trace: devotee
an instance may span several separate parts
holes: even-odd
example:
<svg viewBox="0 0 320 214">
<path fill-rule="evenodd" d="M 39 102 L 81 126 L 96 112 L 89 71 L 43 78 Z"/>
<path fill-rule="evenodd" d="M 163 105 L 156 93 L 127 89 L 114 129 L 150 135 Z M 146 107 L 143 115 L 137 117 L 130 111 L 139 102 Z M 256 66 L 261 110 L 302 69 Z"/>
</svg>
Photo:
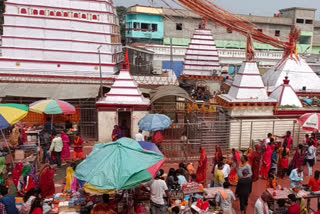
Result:
<svg viewBox="0 0 320 214">
<path fill-rule="evenodd" d="M 303 144 L 304 146 L 308 146 L 308 141 L 310 140 L 309 135 L 310 134 L 305 134 L 305 139 L 304 137 Z"/>
<path fill-rule="evenodd" d="M 199 162 L 196 174 L 196 181 L 199 183 L 205 183 L 206 181 L 207 165 L 207 156 L 205 151 L 203 147 L 200 148 L 201 153 Z"/>
<path fill-rule="evenodd" d="M 278 169 L 277 165 L 278 165 L 277 157 L 277 153 L 278 147 L 274 147 L 274 149 L 271 156 L 271 167 L 275 168 L 275 172 L 276 174 L 278 173 Z"/>
<path fill-rule="evenodd" d="M 238 197 L 240 201 L 240 209 L 241 213 L 246 213 L 246 208 L 248 204 L 248 199 L 250 194 L 252 190 L 252 181 L 251 177 L 247 176 L 249 175 L 249 173 L 247 169 L 244 169 L 242 172 L 242 176 L 238 181 L 238 183 L 236 187 L 236 192 L 235 190 L 236 197 Z"/>
<path fill-rule="evenodd" d="M 313 143 L 314 147 L 317 147 L 317 139 L 315 133 L 311 133 L 310 141 L 311 140 L 313 140 Z"/>
<path fill-rule="evenodd" d="M 60 137 L 56 135 L 58 134 L 54 133 L 52 134 L 53 138 L 49 151 L 51 153 L 53 150 L 54 152 L 54 156 L 55 156 L 58 168 L 61 168 L 61 152 L 63 147 L 63 143 L 61 137 Z"/>
<path fill-rule="evenodd" d="M 122 136 L 122 132 L 118 125 L 114 125 L 114 128 L 112 132 L 112 141 L 115 141 L 121 138 Z"/>
<path fill-rule="evenodd" d="M 261 152 L 262 155 L 265 151 L 267 146 L 270 142 L 270 140 L 272 137 L 272 133 L 268 133 L 267 136 L 267 138 L 266 138 L 261 141 L 260 140 L 261 144 L 260 146 Z"/>
<path fill-rule="evenodd" d="M 30 213 L 31 214 L 43 214 L 43 210 L 42 212 L 43 208 L 42 209 L 43 205 L 43 199 L 39 198 L 36 198 L 33 202 L 31 206 Z"/>
<path fill-rule="evenodd" d="M 315 192 L 320 190 L 319 185 L 319 183 L 320 171 L 316 170 L 314 173 L 314 177 L 310 177 L 310 178 L 307 185 L 308 187 L 309 188 L 310 188 L 312 192 Z"/>
<path fill-rule="evenodd" d="M 187 183 L 187 179 L 185 177 L 182 173 L 182 170 L 181 169 L 177 169 L 176 172 L 176 174 L 178 179 L 178 183 L 181 187 L 184 183 Z"/>
<path fill-rule="evenodd" d="M 268 203 L 267 204 L 268 200 L 269 202 L 270 196 L 267 192 L 263 192 L 262 194 L 257 200 L 255 204 L 254 210 L 254 214 L 270 214 L 273 212 L 269 210 Z"/>
<path fill-rule="evenodd" d="M 48 196 L 52 196 L 55 192 L 54 180 L 53 180 L 55 172 L 49 165 L 45 165 L 40 172 L 39 178 L 39 182 L 38 187 L 41 188 L 42 192 L 41 194 L 43 198 L 46 198 Z"/>
<path fill-rule="evenodd" d="M 285 155 L 288 159 L 289 155 L 289 150 L 290 152 L 289 148 L 287 148 L 286 144 L 284 144 L 280 147 L 279 151 L 279 155 L 278 166 L 278 171 L 280 172 L 282 171 L 281 162 L 282 159 Z"/>
<path fill-rule="evenodd" d="M 107 194 L 103 194 L 102 197 L 103 201 L 100 202 L 96 204 L 92 210 L 91 210 L 90 214 L 116 214 L 115 210 L 114 212 L 114 207 L 111 205 L 110 204 L 109 195 Z"/>
<path fill-rule="evenodd" d="M 223 165 L 225 165 L 221 162 L 219 163 L 218 164 L 216 171 L 215 169 L 214 176 L 214 187 L 222 187 L 224 182 L 225 182 L 224 177 L 224 175 L 221 170 L 223 169 Z"/>
<path fill-rule="evenodd" d="M 14 148 L 18 146 L 19 144 L 19 139 L 20 133 L 18 128 L 16 127 L 14 127 L 11 132 L 10 136 L 9 137 L 9 141 L 10 147 L 13 147 Z"/>
<path fill-rule="evenodd" d="M 164 193 L 166 193 L 167 196 L 169 201 L 170 201 L 170 196 L 167 185 L 166 185 L 165 181 L 161 180 L 160 177 L 162 176 L 160 172 L 159 171 L 156 175 L 155 179 L 153 179 L 148 182 L 142 186 L 142 190 L 143 189 L 149 192 L 150 192 L 150 203 L 151 201 L 150 208 L 151 214 L 156 214 L 158 210 L 162 212 L 166 212 L 167 211 L 166 204 L 163 198 Z M 150 190 L 146 189 L 149 188 L 150 188 Z"/>
<path fill-rule="evenodd" d="M 53 162 L 49 153 L 50 143 L 50 135 L 47 131 L 43 129 L 40 133 L 39 136 L 40 141 L 40 145 L 42 149 L 43 153 L 42 164 L 45 164 L 46 160 L 47 158 L 50 164 L 54 164 L 54 162 Z"/>
<path fill-rule="evenodd" d="M 251 164 L 252 174 L 252 181 L 254 182 L 258 180 L 259 178 L 259 173 L 261 158 L 261 154 L 260 145 L 258 144 L 255 145 L 255 150 L 252 154 L 251 156 L 250 154 L 250 159 L 252 160 Z"/>
<path fill-rule="evenodd" d="M 216 150 L 215 155 L 214 161 L 213 165 L 214 164 L 212 172 L 213 174 L 215 169 L 215 165 L 216 165 L 222 161 L 222 153 L 221 149 L 219 145 L 216 145 L 215 150 Z"/>
<path fill-rule="evenodd" d="M 288 212 L 286 213 L 293 214 L 300 214 L 300 206 L 297 202 L 296 196 L 294 194 L 290 194 L 288 195 L 289 203 Z"/>
<path fill-rule="evenodd" d="M 8 195 L 8 190 L 6 186 L 2 184 L 0 184 L 0 193 L 2 197 L 0 199 L 0 203 L 2 203 L 5 207 L 6 212 L 9 214 L 18 214 L 18 211 L 16 207 L 15 201 L 15 197 L 10 195 Z"/>
<path fill-rule="evenodd" d="M 233 209 L 232 208 L 232 201 L 236 200 L 234 194 L 229 188 L 230 184 L 228 182 L 224 182 L 223 185 L 223 189 L 218 191 L 216 196 L 215 200 L 218 206 L 222 209 L 224 213 L 232 213 Z"/>
<path fill-rule="evenodd" d="M 30 212 L 31 206 L 35 198 L 36 198 L 35 193 L 35 189 L 34 188 L 30 189 L 27 193 L 26 192 L 23 198 L 23 203 L 19 211 L 19 214 L 29 214 Z"/>
<path fill-rule="evenodd" d="M 267 145 L 267 148 L 265 152 L 262 157 L 262 163 L 260 171 L 260 174 L 263 179 L 267 179 L 267 175 L 269 170 L 271 166 L 271 160 L 272 150 L 270 145 Z"/>
<path fill-rule="evenodd" d="M 168 174 L 167 178 L 166 179 L 166 183 L 169 190 L 173 189 L 177 189 L 179 186 L 178 181 L 178 177 L 176 176 L 176 172 L 174 168 L 170 168 Z"/>
<path fill-rule="evenodd" d="M 286 155 L 284 155 L 281 160 L 281 178 L 283 179 L 287 173 L 288 169 L 289 165 L 288 167 L 288 156 Z"/>
<path fill-rule="evenodd" d="M 221 170 L 224 175 L 224 178 L 225 182 L 228 182 L 228 178 L 231 168 L 230 170 L 230 166 L 227 162 L 227 158 L 226 157 L 222 157 L 223 169 Z M 218 167 L 218 166 L 217 164 L 215 167 L 215 171 Z"/>
<path fill-rule="evenodd" d="M 62 159 L 66 159 L 70 158 L 70 150 L 69 146 L 70 140 L 67 134 L 63 131 L 61 131 L 60 134 L 62 141 L 63 145 L 60 158 Z"/>
<path fill-rule="evenodd" d="M 67 131 L 71 129 L 72 129 L 72 122 L 71 124 L 70 120 L 66 120 L 65 123 L 65 128 Z"/>
<path fill-rule="evenodd" d="M 272 168 L 269 170 L 268 177 L 266 185 L 266 188 L 273 188 L 275 190 L 277 189 L 277 185 L 276 178 L 275 168 Z"/>
<path fill-rule="evenodd" d="M 251 179 L 252 175 L 252 171 L 250 165 L 248 163 L 248 157 L 245 155 L 244 154 L 241 158 L 241 162 L 238 169 L 237 168 L 237 172 L 238 178 L 241 178 L 242 176 L 242 172 L 244 169 L 248 170 L 248 174 L 249 172 L 248 177 L 250 177 Z"/>
<path fill-rule="evenodd" d="M 238 181 L 237 169 L 239 165 L 240 161 L 240 156 L 237 150 L 233 148 L 232 151 L 232 156 L 233 154 L 232 159 L 231 170 L 229 174 L 228 179 L 229 183 L 233 185 L 236 185 Z"/>
<path fill-rule="evenodd" d="M 291 187 L 300 187 L 302 185 L 303 177 L 303 166 L 299 166 L 301 167 L 292 170 L 289 177 L 290 181 L 291 181 L 290 186 Z"/>
<path fill-rule="evenodd" d="M 73 157 L 75 159 L 83 159 L 83 140 L 80 136 L 80 134 L 81 133 L 77 132 L 73 139 L 73 144 L 74 148 Z"/>
<path fill-rule="evenodd" d="M 21 175 L 19 179 L 19 181 L 17 187 L 18 192 L 22 195 L 23 195 L 31 189 L 36 187 L 33 179 L 30 175 L 31 170 L 31 166 L 29 165 L 27 165 L 22 168 L 22 170 Z"/>
<path fill-rule="evenodd" d="M 316 149 L 313 145 L 312 141 L 309 141 L 308 144 L 308 148 L 306 152 L 306 163 L 308 170 L 308 176 L 312 176 L 312 168 L 315 162 L 316 153 Z"/>
<path fill-rule="evenodd" d="M 196 173 L 196 172 L 194 168 L 192 163 L 188 163 L 186 169 L 187 167 L 188 174 L 191 174 L 189 175 L 194 174 Z"/>
<path fill-rule="evenodd" d="M 189 178 L 189 173 L 186 167 L 185 163 L 181 162 L 180 164 L 179 162 L 179 169 L 180 169 L 182 174 L 188 182 Z"/>
<path fill-rule="evenodd" d="M 286 144 L 286 147 L 290 149 L 290 147 L 292 143 L 292 139 L 291 132 L 289 131 L 287 131 L 285 136 L 277 136 L 275 137 L 283 138 L 283 144 Z"/>
<path fill-rule="evenodd" d="M 291 169 L 299 168 L 299 167 L 303 165 L 304 160 L 305 156 L 305 153 L 304 148 L 302 144 L 299 144 L 297 149 L 296 150 L 293 158 L 291 162 L 290 163 Z"/>
<path fill-rule="evenodd" d="M 139 129 L 137 134 L 135 136 L 135 140 L 138 141 L 144 141 L 144 137 L 142 133 L 142 130 Z"/>
<path fill-rule="evenodd" d="M 51 134 L 53 129 L 53 124 L 51 123 L 51 119 L 52 118 L 48 117 L 47 116 L 46 121 L 44 125 L 44 130 L 49 133 Z"/>
<path fill-rule="evenodd" d="M 284 199 L 280 199 L 277 201 L 278 207 L 276 207 L 273 213 L 274 214 L 287 214 L 287 207 L 284 205 L 286 205 L 286 201 Z"/>
</svg>

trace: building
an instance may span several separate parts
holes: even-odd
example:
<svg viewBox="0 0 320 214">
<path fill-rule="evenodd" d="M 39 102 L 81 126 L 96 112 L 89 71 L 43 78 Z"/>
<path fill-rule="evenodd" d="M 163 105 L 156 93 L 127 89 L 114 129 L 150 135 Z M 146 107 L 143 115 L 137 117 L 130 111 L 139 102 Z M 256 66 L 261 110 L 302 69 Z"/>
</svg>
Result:
<svg viewBox="0 0 320 214">
<path fill-rule="evenodd" d="M 172 54 L 175 67 L 175 74 L 181 74 L 183 67 L 183 60 L 189 43 L 193 33 L 201 21 L 201 17 L 189 11 L 177 9 L 173 9 L 150 7 L 136 5 L 128 8 L 126 20 L 129 23 L 136 23 L 135 26 L 140 26 L 145 24 L 147 19 L 139 19 L 139 16 L 145 14 L 153 18 L 148 20 L 156 19 L 157 22 L 150 21 L 148 31 L 153 35 L 143 33 L 146 30 L 141 28 L 135 29 L 127 26 L 126 34 L 128 42 L 144 42 L 144 47 L 154 52 L 154 64 L 160 61 L 164 67 L 170 60 Z M 302 54 L 319 54 L 320 42 L 320 21 L 315 20 L 315 9 L 301 8 L 289 8 L 280 10 L 278 14 L 276 14 L 272 17 L 247 15 L 239 15 L 242 17 L 259 26 L 259 30 L 276 38 L 287 42 L 292 23 L 301 29 L 301 35 L 298 42 L 298 52 Z M 211 22 L 207 22 L 207 28 L 212 32 L 218 51 L 221 64 L 227 66 L 222 69 L 231 72 L 240 65 L 245 58 L 245 54 L 246 38 L 238 33 L 220 26 Z M 254 42 L 255 52 L 255 59 L 260 67 L 270 67 L 276 64 L 282 57 L 282 50 L 279 50 L 269 45 Z M 157 29 L 157 31 L 152 31 L 152 24 L 157 25 L 153 29 Z M 169 49 L 171 44 L 174 50 Z M 238 65 L 236 66 L 228 66 L 230 65 Z"/>
</svg>

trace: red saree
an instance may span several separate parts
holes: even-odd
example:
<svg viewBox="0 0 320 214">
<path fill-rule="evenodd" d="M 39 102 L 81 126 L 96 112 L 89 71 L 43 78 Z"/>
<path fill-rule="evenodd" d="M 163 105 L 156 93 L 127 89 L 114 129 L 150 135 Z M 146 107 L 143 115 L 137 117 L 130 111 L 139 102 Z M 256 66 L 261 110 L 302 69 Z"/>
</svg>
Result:
<svg viewBox="0 0 320 214">
<path fill-rule="evenodd" d="M 205 183 L 206 181 L 207 165 L 207 158 L 206 153 L 203 147 L 201 147 L 201 154 L 200 158 L 199 163 L 196 174 L 196 181 L 199 183 Z"/>
<path fill-rule="evenodd" d="M 305 155 L 303 151 L 304 150 L 300 150 L 298 147 L 298 150 L 297 148 L 293 158 L 291 162 L 291 169 L 299 168 L 299 167 L 303 165 Z"/>
<path fill-rule="evenodd" d="M 255 146 L 255 150 L 250 157 L 251 160 L 252 158 L 252 166 L 251 164 L 252 172 L 252 181 L 254 182 L 258 180 L 259 178 L 259 173 L 261 158 L 261 149 L 259 144 L 256 144 Z"/>
<path fill-rule="evenodd" d="M 260 174 L 264 179 L 267 179 L 268 172 L 271 166 L 271 160 L 272 150 L 270 146 L 268 144 L 266 152 L 263 154 L 262 159 L 263 160 L 262 163 L 261 167 Z"/>
<path fill-rule="evenodd" d="M 41 188 L 42 192 L 41 194 L 43 198 L 47 197 L 48 196 L 52 196 L 55 192 L 54 180 L 53 180 L 55 172 L 54 171 L 50 166 L 45 166 L 42 170 L 39 177 L 39 188 Z"/>
<path fill-rule="evenodd" d="M 12 175 L 12 179 L 15 186 L 17 187 L 19 181 L 19 177 L 20 178 L 23 166 L 23 163 L 22 162 L 18 162 L 13 170 Z"/>
<path fill-rule="evenodd" d="M 228 180 L 230 184 L 235 185 L 239 182 L 238 181 L 237 169 L 240 162 L 240 156 L 238 151 L 236 149 L 235 151 L 232 158 L 233 164 L 232 162 L 231 170 L 228 177 Z"/>
</svg>

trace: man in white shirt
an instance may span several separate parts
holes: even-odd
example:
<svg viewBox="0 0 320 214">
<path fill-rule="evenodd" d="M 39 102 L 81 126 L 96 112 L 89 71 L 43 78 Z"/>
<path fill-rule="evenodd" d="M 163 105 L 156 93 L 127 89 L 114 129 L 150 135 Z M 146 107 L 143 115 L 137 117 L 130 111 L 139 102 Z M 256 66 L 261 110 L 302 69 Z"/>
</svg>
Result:
<svg viewBox="0 0 320 214">
<path fill-rule="evenodd" d="M 261 197 L 258 198 L 255 204 L 254 210 L 254 214 L 271 214 L 272 212 L 271 210 L 270 212 L 267 202 L 268 201 L 270 196 L 267 192 L 263 192 L 261 196 Z"/>
<path fill-rule="evenodd" d="M 226 157 L 222 157 L 222 161 L 224 165 L 223 166 L 222 170 L 221 170 L 224 175 L 224 178 L 227 183 L 228 180 L 228 176 L 230 172 L 231 171 L 230 166 L 231 165 L 227 164 L 227 159 Z M 216 164 L 215 169 L 216 170 L 218 165 L 219 164 Z"/>
<path fill-rule="evenodd" d="M 169 201 L 170 201 L 170 195 L 165 181 L 161 179 L 160 178 L 162 174 L 160 171 L 159 171 L 156 176 L 155 179 L 151 180 L 143 185 L 142 188 L 145 190 L 150 191 L 150 195 L 151 204 L 150 208 L 151 214 L 156 214 L 158 209 L 159 210 L 162 212 L 166 212 L 167 211 L 167 207 L 165 202 L 163 198 L 164 193 L 166 193 L 167 196 Z M 146 189 L 149 188 L 150 190 Z"/>
<path fill-rule="evenodd" d="M 63 148 L 63 145 L 62 138 L 55 133 L 52 134 L 53 139 L 50 147 L 49 152 L 50 154 L 53 150 L 54 152 L 54 156 L 55 156 L 58 168 L 62 167 L 61 166 L 61 152 Z"/>
<path fill-rule="evenodd" d="M 142 133 L 142 130 L 139 129 L 138 133 L 136 134 L 135 139 L 137 141 L 144 141 L 144 137 Z"/>
</svg>

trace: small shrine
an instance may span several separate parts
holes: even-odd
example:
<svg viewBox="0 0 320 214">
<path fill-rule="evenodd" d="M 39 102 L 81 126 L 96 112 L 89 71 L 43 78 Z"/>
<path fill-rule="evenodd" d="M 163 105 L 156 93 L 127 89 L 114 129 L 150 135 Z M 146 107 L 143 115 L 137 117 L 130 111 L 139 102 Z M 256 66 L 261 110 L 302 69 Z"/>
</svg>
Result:
<svg viewBox="0 0 320 214">
<path fill-rule="evenodd" d="M 125 130 L 123 134 L 126 137 L 133 137 L 138 131 L 138 121 L 147 114 L 149 113 L 150 100 L 143 96 L 135 81 L 131 75 L 128 69 L 122 69 L 119 74 L 115 79 L 115 81 L 111 87 L 111 90 L 101 99 L 96 103 L 98 114 L 98 125 L 99 129 L 98 132 L 99 134 L 98 139 L 99 141 L 110 142 L 111 140 L 112 131 L 115 125 L 117 125 L 123 130 Z"/>
<path fill-rule="evenodd" d="M 289 83 L 290 81 L 287 76 L 286 76 L 284 80 L 283 79 L 283 84 L 279 86 L 271 93 L 269 97 L 277 100 L 278 102 L 278 107 L 283 108 L 302 108 L 303 106 L 301 102 L 296 93 Z"/>
<path fill-rule="evenodd" d="M 287 76 L 290 80 L 290 84 L 295 91 L 298 95 L 311 94 L 320 94 L 320 78 L 316 74 L 310 67 L 302 57 L 293 55 L 294 56 L 289 57 L 284 61 L 280 61 L 277 65 L 273 67 L 262 76 L 264 84 L 269 92 L 272 92 L 276 88 L 282 84 L 283 79 Z"/>
<path fill-rule="evenodd" d="M 217 96 L 217 102 L 221 105 L 227 108 L 229 112 L 229 116 L 233 117 L 262 116 L 273 116 L 273 110 L 277 103 L 276 99 L 269 98 L 260 75 L 257 65 L 255 61 L 245 61 L 241 66 L 239 71 L 236 75 L 229 91 L 228 94 L 224 94 Z"/>
</svg>

